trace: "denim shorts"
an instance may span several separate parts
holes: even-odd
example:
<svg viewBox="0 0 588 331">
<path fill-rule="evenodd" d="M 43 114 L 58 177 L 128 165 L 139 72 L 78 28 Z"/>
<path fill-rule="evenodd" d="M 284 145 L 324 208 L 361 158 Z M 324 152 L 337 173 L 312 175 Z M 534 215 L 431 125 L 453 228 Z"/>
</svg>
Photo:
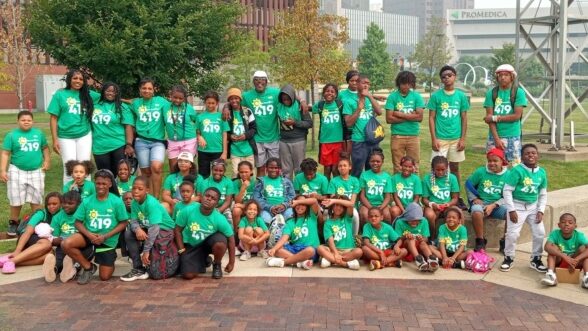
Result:
<svg viewBox="0 0 588 331">
<path fill-rule="evenodd" d="M 515 137 L 502 138 L 500 139 L 505 147 L 504 151 L 506 160 L 513 166 L 519 164 L 521 161 L 521 140 L 519 136 Z M 493 135 L 489 135 L 486 147 L 486 151 L 488 151 L 495 147 L 495 143 Z"/>
<path fill-rule="evenodd" d="M 145 140 L 140 138 L 136 138 L 135 143 L 135 150 L 139 164 L 139 168 L 149 168 L 152 161 L 164 162 L 166 148 L 164 143 L 159 141 L 153 141 Z"/>
<path fill-rule="evenodd" d="M 306 245 L 300 244 L 288 244 L 290 243 L 283 245 L 283 249 L 284 249 L 291 253 L 295 255 L 304 250 L 308 247 L 311 247 Z M 313 261 L 318 261 L 319 256 L 316 248 L 313 247 L 314 251 Z"/>
<path fill-rule="evenodd" d="M 505 206 L 501 205 L 495 208 L 494 208 L 492 212 L 489 217 L 490 218 L 505 220 L 506 220 L 506 216 L 507 210 Z M 484 202 L 484 205 L 474 204 L 471 206 L 470 213 L 477 212 L 485 213 L 484 212 L 484 207 L 490 203 L 488 203 Z"/>
</svg>

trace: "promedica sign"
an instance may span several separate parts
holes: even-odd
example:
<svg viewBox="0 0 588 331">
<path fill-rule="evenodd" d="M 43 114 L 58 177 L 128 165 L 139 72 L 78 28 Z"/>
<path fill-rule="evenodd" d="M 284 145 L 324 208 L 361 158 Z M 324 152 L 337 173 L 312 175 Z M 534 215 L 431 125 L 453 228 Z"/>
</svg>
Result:
<svg viewBox="0 0 588 331">
<path fill-rule="evenodd" d="M 470 11 L 454 11 L 450 14 L 450 18 L 454 20 L 467 19 L 490 19 L 507 18 L 508 16 L 506 11 L 502 10 L 472 10 Z"/>
</svg>

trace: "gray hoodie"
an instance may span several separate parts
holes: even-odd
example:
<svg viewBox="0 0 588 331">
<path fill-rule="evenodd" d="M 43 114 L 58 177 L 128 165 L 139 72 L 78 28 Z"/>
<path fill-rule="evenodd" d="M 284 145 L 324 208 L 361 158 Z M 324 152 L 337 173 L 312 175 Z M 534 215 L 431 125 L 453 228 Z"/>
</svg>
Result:
<svg viewBox="0 0 588 331">
<path fill-rule="evenodd" d="M 300 109 L 300 104 L 297 100 L 295 88 L 288 84 L 281 89 L 279 98 L 280 102 L 278 106 L 278 114 L 289 111 L 296 111 L 300 113 L 300 120 L 295 120 L 294 126 L 290 126 L 283 125 L 280 119 L 280 140 L 284 142 L 297 142 L 305 140 L 308 134 L 308 129 L 313 126 L 312 118 L 310 112 L 302 112 Z M 287 94 L 293 101 L 292 105 L 288 107 L 281 103 L 280 97 L 282 93 Z"/>
</svg>

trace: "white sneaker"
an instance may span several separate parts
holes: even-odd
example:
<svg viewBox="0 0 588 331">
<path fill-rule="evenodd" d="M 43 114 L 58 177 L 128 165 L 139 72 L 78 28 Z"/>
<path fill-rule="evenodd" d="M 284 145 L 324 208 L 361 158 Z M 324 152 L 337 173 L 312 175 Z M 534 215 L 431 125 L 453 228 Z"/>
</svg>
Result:
<svg viewBox="0 0 588 331">
<path fill-rule="evenodd" d="M 552 270 L 548 270 L 545 275 L 545 277 L 541 280 L 541 284 L 548 286 L 553 286 L 557 285 L 557 280 L 556 275 Z"/>
<path fill-rule="evenodd" d="M 588 274 L 585 274 L 582 281 L 582 287 L 588 289 Z"/>
<path fill-rule="evenodd" d="M 331 262 L 329 261 L 325 258 L 321 258 L 321 260 L 320 267 L 323 268 L 327 268 L 331 266 Z"/>
<path fill-rule="evenodd" d="M 264 259 L 268 259 L 270 257 L 268 251 L 266 250 L 263 250 L 259 251 L 257 255 Z"/>
<path fill-rule="evenodd" d="M 281 225 L 285 224 L 285 219 L 283 215 L 281 214 L 276 214 L 278 215 L 274 216 L 274 220 L 276 223 L 277 224 L 281 224 Z"/>
<path fill-rule="evenodd" d="M 265 262 L 268 267 L 284 267 L 284 259 L 275 257 L 270 257 Z"/>
<path fill-rule="evenodd" d="M 310 260 L 304 260 L 306 261 L 299 262 L 296 264 L 298 268 L 300 268 L 304 270 L 309 270 L 311 269 L 313 265 L 313 261 L 309 259 Z"/>
<path fill-rule="evenodd" d="M 240 261 L 246 261 L 250 259 L 251 257 L 251 253 L 249 251 L 245 251 L 241 253 L 240 257 Z"/>
<path fill-rule="evenodd" d="M 360 264 L 358 260 L 356 259 L 349 261 L 347 263 L 348 268 L 352 270 L 359 270 L 360 268 Z"/>
<path fill-rule="evenodd" d="M 237 246 L 236 248 L 235 246 L 235 256 L 240 256 L 242 253 Z"/>
</svg>

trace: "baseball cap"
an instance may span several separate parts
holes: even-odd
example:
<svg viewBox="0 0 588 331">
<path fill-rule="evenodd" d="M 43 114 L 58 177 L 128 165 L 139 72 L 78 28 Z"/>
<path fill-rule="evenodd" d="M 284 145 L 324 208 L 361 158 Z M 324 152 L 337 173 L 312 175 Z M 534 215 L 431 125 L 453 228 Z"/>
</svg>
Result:
<svg viewBox="0 0 588 331">
<path fill-rule="evenodd" d="M 185 160 L 193 163 L 194 161 L 194 155 L 191 153 L 187 151 L 183 151 L 178 155 L 177 159 L 180 160 Z"/>
</svg>

